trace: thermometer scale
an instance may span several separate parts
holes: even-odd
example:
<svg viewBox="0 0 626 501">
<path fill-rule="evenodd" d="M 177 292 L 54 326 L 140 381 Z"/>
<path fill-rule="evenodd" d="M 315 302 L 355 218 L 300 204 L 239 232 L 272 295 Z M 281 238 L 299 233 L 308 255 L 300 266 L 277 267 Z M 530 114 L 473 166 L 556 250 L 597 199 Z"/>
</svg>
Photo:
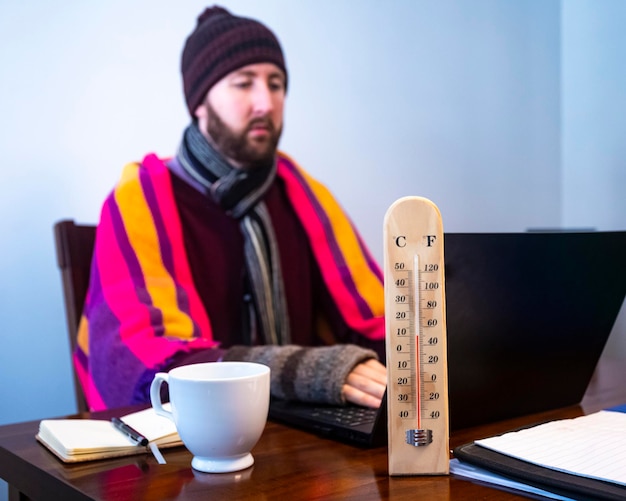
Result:
<svg viewBox="0 0 626 501">
<path fill-rule="evenodd" d="M 388 382 L 387 386 L 389 475 L 449 474 L 449 433 L 448 400 L 443 231 L 439 209 L 429 200 L 419 197 L 404 197 L 392 204 L 385 215 L 384 228 L 384 262 L 386 345 Z"/>
</svg>

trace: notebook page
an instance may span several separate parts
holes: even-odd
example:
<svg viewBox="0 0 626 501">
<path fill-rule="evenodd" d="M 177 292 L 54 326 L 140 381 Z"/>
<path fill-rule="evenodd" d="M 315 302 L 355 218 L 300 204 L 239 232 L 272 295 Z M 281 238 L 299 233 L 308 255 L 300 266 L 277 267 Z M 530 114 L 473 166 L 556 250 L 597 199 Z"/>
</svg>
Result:
<svg viewBox="0 0 626 501">
<path fill-rule="evenodd" d="M 178 440 L 177 429 L 173 421 L 165 417 L 156 414 L 153 408 L 150 407 L 146 409 L 122 416 L 121 420 L 133 428 L 150 441 L 157 440 L 171 435 L 173 439 Z M 167 410 L 171 410 L 170 404 L 167 403 L 162 406 Z"/>
<path fill-rule="evenodd" d="M 586 477 L 607 481 L 626 486 L 626 413 L 605 411 L 601 411 L 593 414 L 572 419 L 554 421 L 526 429 L 475 441 L 476 444 L 509 456 L 548 468 Z"/>
</svg>

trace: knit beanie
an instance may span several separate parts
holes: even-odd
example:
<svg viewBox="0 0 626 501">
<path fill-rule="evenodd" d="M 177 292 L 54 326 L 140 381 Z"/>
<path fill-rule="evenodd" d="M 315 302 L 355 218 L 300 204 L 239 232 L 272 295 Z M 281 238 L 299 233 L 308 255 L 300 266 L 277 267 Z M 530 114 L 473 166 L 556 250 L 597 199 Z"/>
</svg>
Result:
<svg viewBox="0 0 626 501">
<path fill-rule="evenodd" d="M 287 75 L 282 49 L 275 35 L 265 26 L 256 20 L 235 16 L 222 7 L 216 6 L 207 9 L 198 17 L 196 27 L 186 40 L 182 56 L 181 67 L 185 97 L 189 113 L 193 116 L 195 110 L 203 101 L 210 88 L 222 78 L 231 72 L 249 64 L 268 62 L 277 65 Z"/>
</svg>

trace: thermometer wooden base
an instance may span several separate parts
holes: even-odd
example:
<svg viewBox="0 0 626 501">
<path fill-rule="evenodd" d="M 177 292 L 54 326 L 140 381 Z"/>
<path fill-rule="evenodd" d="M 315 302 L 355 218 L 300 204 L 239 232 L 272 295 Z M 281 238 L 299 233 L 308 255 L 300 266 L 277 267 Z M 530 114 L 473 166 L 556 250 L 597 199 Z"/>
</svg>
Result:
<svg viewBox="0 0 626 501">
<path fill-rule="evenodd" d="M 433 475 L 449 473 L 449 434 L 447 364 L 443 230 L 440 212 L 431 201 L 420 197 L 406 197 L 398 200 L 387 210 L 384 223 L 384 260 L 386 332 L 389 471 L 389 475 Z"/>
</svg>

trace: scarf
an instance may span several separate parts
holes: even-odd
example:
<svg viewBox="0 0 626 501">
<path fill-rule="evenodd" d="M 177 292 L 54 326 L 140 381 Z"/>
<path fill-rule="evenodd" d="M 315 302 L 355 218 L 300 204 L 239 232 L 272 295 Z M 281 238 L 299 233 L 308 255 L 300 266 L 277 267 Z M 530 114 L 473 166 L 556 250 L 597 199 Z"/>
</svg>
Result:
<svg viewBox="0 0 626 501">
<path fill-rule="evenodd" d="M 266 206 L 262 199 L 276 177 L 276 163 L 272 162 L 268 165 L 245 170 L 232 167 L 201 133 L 196 124 L 192 123 L 184 132 L 177 158 L 184 170 L 207 189 L 207 194 L 230 216 L 239 221 L 240 228 L 244 239 L 244 255 L 253 301 L 243 300 L 253 308 L 249 316 L 250 340 L 255 340 L 260 335 L 264 344 L 288 344 L 290 340 L 289 323 L 278 249 L 274 229 Z"/>
</svg>

